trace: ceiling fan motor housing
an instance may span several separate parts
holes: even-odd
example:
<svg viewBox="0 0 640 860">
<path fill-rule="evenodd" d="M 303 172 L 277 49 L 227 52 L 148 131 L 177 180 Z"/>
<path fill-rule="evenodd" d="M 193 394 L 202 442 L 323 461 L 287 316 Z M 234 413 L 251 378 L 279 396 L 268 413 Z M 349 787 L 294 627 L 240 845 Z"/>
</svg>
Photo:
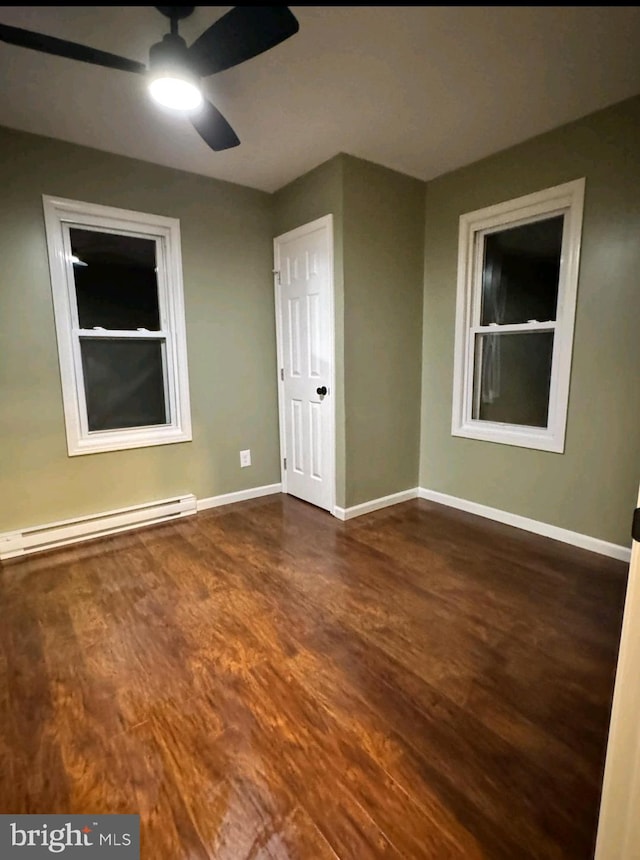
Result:
<svg viewBox="0 0 640 860">
<path fill-rule="evenodd" d="M 193 71 L 188 49 L 185 41 L 177 33 L 167 33 L 161 41 L 151 46 L 149 54 L 149 70 L 152 77 L 173 72 L 178 73 L 183 78 L 186 72 L 197 81 L 197 77 Z"/>
<path fill-rule="evenodd" d="M 177 20 L 181 20 L 191 15 L 196 7 L 192 6 L 172 6 L 170 7 L 155 7 L 158 11 L 172 21 Z"/>
</svg>

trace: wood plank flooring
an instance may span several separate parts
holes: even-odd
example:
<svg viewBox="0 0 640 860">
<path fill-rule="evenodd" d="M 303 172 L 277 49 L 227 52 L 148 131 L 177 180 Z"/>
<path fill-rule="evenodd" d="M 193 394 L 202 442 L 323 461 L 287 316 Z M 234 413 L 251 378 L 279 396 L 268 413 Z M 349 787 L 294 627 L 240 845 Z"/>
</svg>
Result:
<svg viewBox="0 0 640 860">
<path fill-rule="evenodd" d="M 366 860 L 375 859 L 587 860 L 592 856 L 626 577 L 624 564 L 424 501 L 413 501 L 344 523 L 291 497 L 274 496 L 208 512 L 181 521 L 7 563 L 0 573 L 0 813 L 140 813 L 143 860 Z"/>
</svg>

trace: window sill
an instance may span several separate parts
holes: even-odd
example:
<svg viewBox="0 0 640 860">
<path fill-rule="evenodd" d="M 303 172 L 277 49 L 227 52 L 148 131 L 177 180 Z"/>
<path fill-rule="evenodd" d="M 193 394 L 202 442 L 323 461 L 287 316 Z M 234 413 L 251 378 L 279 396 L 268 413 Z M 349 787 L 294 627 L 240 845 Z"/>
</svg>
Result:
<svg viewBox="0 0 640 860">
<path fill-rule="evenodd" d="M 192 441 L 192 431 L 174 427 L 169 427 L 161 430 L 144 428 L 139 430 L 117 431 L 103 431 L 81 439 L 68 440 L 68 452 L 69 456 L 108 452 Z"/>
<path fill-rule="evenodd" d="M 493 424 L 489 422 L 474 422 L 452 428 L 452 436 L 527 448 L 556 453 L 564 454 L 564 439 L 555 437 L 548 431 L 542 429 L 512 425 Z"/>
</svg>

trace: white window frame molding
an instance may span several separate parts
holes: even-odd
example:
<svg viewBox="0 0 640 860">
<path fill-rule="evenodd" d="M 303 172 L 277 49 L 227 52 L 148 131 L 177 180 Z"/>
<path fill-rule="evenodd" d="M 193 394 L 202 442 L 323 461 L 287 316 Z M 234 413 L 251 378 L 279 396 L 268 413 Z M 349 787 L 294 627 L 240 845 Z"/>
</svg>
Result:
<svg viewBox="0 0 640 860">
<path fill-rule="evenodd" d="M 44 195 L 43 204 L 58 348 L 68 452 L 70 456 L 182 442 L 192 440 L 179 220 L 166 217 Z M 82 331 L 79 327 L 75 286 L 68 234 L 69 227 L 78 227 L 156 240 L 157 274 L 161 332 Z M 80 336 L 96 338 L 146 337 L 165 341 L 165 388 L 168 422 L 162 425 L 90 432 L 88 425 L 80 347 Z"/>
<path fill-rule="evenodd" d="M 584 201 L 585 179 L 581 178 L 531 194 L 461 215 L 459 225 L 458 266 L 452 421 L 452 435 L 560 453 L 564 452 L 569 393 Z M 482 327 L 480 315 L 484 237 L 492 232 L 560 215 L 564 216 L 556 321 Z M 548 426 L 544 428 L 474 419 L 472 410 L 475 346 L 476 334 L 553 331 L 554 337 L 548 419 Z"/>
</svg>

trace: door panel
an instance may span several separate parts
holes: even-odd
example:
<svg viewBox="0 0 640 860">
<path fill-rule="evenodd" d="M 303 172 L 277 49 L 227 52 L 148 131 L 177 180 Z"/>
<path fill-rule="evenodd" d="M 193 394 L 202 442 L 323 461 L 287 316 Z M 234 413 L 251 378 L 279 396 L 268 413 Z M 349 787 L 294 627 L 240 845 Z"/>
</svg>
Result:
<svg viewBox="0 0 640 860">
<path fill-rule="evenodd" d="M 312 293 L 307 296 L 307 313 L 309 374 L 311 378 L 320 379 L 321 373 L 320 359 L 321 351 L 321 320 L 320 316 L 321 312 L 321 301 L 318 293 Z"/>
<path fill-rule="evenodd" d="M 321 220 L 275 240 L 276 268 L 279 273 L 278 299 L 279 329 L 279 353 L 282 361 L 280 390 L 283 442 L 283 454 L 287 462 L 283 483 L 285 491 L 330 511 L 333 499 L 333 410 L 332 406 L 333 338 L 331 263 L 331 224 L 329 218 Z M 324 386 L 327 390 L 326 394 L 317 393 Z"/>
<path fill-rule="evenodd" d="M 300 344 L 301 337 L 300 326 L 300 297 L 289 298 L 288 304 L 289 308 L 289 316 L 290 372 L 292 376 L 299 377 L 302 375 Z"/>
<path fill-rule="evenodd" d="M 304 466 L 303 451 L 304 447 L 302 414 L 303 410 L 303 405 L 301 400 L 291 399 L 291 434 L 292 466 L 293 471 L 303 475 L 304 473 Z"/>
<path fill-rule="evenodd" d="M 321 467 L 322 459 L 322 418 L 320 410 L 321 408 L 319 403 L 311 402 L 309 406 L 310 448 L 310 455 L 311 459 L 310 468 L 310 474 L 314 479 L 322 480 L 323 476 Z"/>
</svg>

